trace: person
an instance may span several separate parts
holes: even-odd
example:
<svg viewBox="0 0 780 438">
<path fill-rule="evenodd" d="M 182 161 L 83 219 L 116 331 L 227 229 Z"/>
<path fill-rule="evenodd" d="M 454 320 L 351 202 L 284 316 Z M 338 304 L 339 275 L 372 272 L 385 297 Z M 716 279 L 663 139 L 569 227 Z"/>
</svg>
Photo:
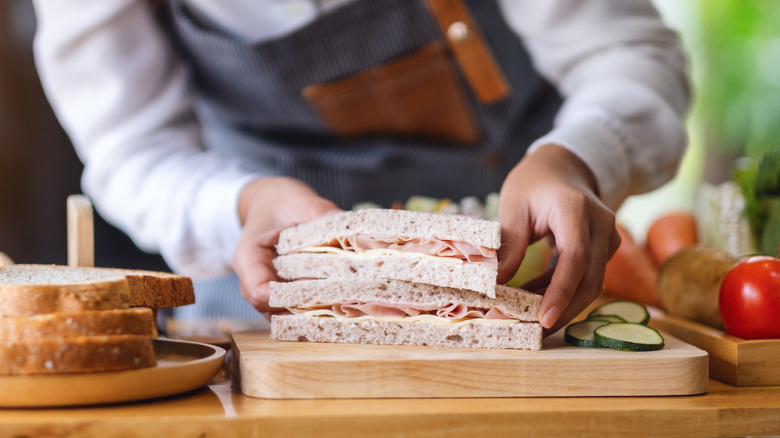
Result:
<svg viewBox="0 0 780 438">
<path fill-rule="evenodd" d="M 614 212 L 627 197 L 656 188 L 673 178 L 686 146 L 684 120 L 689 101 L 685 59 L 676 34 L 667 28 L 649 0 L 553 0 L 542 2 L 515 0 L 344 0 L 116 1 L 34 0 L 38 23 L 34 51 L 44 90 L 85 165 L 82 186 L 101 214 L 129 234 L 142 249 L 160 252 L 174 271 L 196 278 L 196 288 L 212 279 L 233 278 L 235 292 L 220 292 L 212 302 L 234 300 L 240 293 L 255 309 L 268 314 L 268 282 L 276 278 L 271 262 L 278 233 L 283 228 L 370 200 L 384 206 L 418 195 L 455 199 L 500 191 L 499 213 L 503 242 L 499 254 L 499 282 L 509 280 L 531 242 L 551 238 L 557 253 L 557 265 L 539 286 L 545 293 L 540 314 L 543 326 L 556 331 L 600 295 L 606 263 L 619 245 Z"/>
</svg>

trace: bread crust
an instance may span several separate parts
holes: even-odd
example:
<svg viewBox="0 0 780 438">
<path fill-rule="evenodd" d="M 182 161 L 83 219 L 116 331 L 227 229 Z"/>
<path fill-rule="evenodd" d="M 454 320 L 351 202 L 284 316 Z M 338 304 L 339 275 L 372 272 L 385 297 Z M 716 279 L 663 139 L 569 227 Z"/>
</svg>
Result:
<svg viewBox="0 0 780 438">
<path fill-rule="evenodd" d="M 194 289 L 190 278 L 161 272 L 90 267 L 74 267 L 54 265 L 33 265 L 12 265 L 0 267 L 0 316 L 20 316 L 50 313 L 116 309 L 135 307 L 175 307 L 195 303 Z"/>
<path fill-rule="evenodd" d="M 304 315 L 273 315 L 271 321 L 271 335 L 273 339 L 281 341 L 297 341 L 393 345 L 410 345 L 479 348 L 540 350 L 542 346 L 542 329 L 539 323 L 491 324 L 469 324 L 461 326 L 453 326 L 425 323 L 408 323 L 390 322 L 373 319 L 354 322 L 332 317 L 315 317 Z"/>
<path fill-rule="evenodd" d="M 0 318 L 0 338 L 5 342 L 35 341 L 49 338 L 65 339 L 89 336 L 134 335 L 157 337 L 156 324 L 152 310 L 147 308 L 100 310 L 46 314 L 22 317 L 12 317 Z"/>
<path fill-rule="evenodd" d="M 319 245 L 330 241 L 335 238 L 364 234 L 377 237 L 401 237 L 427 239 L 439 239 L 466 242 L 476 246 L 497 249 L 501 242 L 500 223 L 461 215 L 421 212 L 387 209 L 365 209 L 361 210 L 341 212 L 288 228 L 281 232 L 277 248 L 278 254 L 287 254 L 307 247 Z"/>
<path fill-rule="evenodd" d="M 8 375 L 56 374 L 119 371 L 154 366 L 156 359 L 152 339 L 148 336 L 126 335 L 116 336 L 97 336 L 61 339 L 43 339 L 35 341 L 5 342 L 0 344 L 0 374 Z"/>
<path fill-rule="evenodd" d="M 130 293 L 127 281 L 122 277 L 93 283 L 53 285 L 0 285 L 0 316 L 4 317 L 21 316 L 29 316 L 54 313 L 118 309 L 125 309 L 129 307 Z"/>
</svg>

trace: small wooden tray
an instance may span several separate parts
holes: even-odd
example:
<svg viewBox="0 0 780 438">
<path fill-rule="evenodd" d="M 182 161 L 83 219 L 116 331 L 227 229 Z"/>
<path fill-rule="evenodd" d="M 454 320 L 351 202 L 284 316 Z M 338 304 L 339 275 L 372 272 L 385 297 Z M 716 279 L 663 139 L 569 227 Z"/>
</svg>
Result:
<svg viewBox="0 0 780 438">
<path fill-rule="evenodd" d="M 222 366 L 226 352 L 223 348 L 206 344 L 166 339 L 154 339 L 157 365 L 153 367 L 124 371 L 77 374 L 0 376 L 0 407 L 44 407 L 85 405 L 115 403 L 148 399 L 178 394 L 199 388 L 207 384 L 218 372 Z"/>
<path fill-rule="evenodd" d="M 662 350 L 645 352 L 628 352 L 606 349 L 577 348 L 564 343 L 562 330 L 544 340 L 544 348 L 540 351 L 501 350 L 431 347 L 337 344 L 272 341 L 267 331 L 235 333 L 233 349 L 237 366 L 234 372 L 240 382 L 241 391 L 248 396 L 267 398 L 315 399 L 322 398 L 412 398 L 435 397 L 537 397 L 686 395 L 705 393 L 708 388 L 707 353 L 671 336 L 665 336 L 666 345 Z"/>
<path fill-rule="evenodd" d="M 709 365 L 709 372 L 711 377 L 736 386 L 780 385 L 780 339 L 758 340 L 747 340 L 733 336 L 725 332 L 690 320 L 669 315 L 658 309 L 650 308 L 651 316 L 650 325 L 673 335 L 708 352 L 710 356 Z"/>
</svg>

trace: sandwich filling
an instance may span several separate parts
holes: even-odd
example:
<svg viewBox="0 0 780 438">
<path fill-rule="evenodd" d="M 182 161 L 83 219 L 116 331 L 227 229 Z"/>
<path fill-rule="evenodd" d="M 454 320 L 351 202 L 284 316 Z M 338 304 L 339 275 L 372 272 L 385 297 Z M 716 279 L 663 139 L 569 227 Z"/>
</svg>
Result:
<svg viewBox="0 0 780 438">
<path fill-rule="evenodd" d="M 434 257 L 442 261 L 447 261 L 457 263 L 470 263 L 483 265 L 493 268 L 497 266 L 497 253 L 495 249 L 478 246 L 465 242 L 434 238 L 430 239 L 423 239 L 399 237 L 378 237 L 361 234 L 337 238 L 317 246 L 308 247 L 300 250 L 300 252 L 323 252 L 357 254 L 368 255 L 402 253 L 406 255 L 416 255 L 422 257 Z"/>
<path fill-rule="evenodd" d="M 374 302 L 361 302 L 355 301 L 296 308 L 287 308 L 291 313 L 322 317 L 333 317 L 351 320 L 381 319 L 385 321 L 408 322 L 417 322 L 422 321 L 446 324 L 492 323 L 509 324 L 521 322 L 517 319 L 507 315 L 494 307 L 487 309 L 472 307 L 462 304 L 450 304 L 442 306 L 414 304 L 410 305 Z"/>
</svg>

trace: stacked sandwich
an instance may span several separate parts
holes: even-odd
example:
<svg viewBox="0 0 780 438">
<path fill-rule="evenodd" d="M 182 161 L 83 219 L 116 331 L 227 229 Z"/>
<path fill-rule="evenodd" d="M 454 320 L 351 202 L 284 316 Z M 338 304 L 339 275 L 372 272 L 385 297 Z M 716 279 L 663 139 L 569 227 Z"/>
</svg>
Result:
<svg viewBox="0 0 780 438">
<path fill-rule="evenodd" d="M 497 250 L 500 245 L 500 224 L 467 216 L 380 209 L 366 209 L 335 214 L 283 230 L 277 245 L 278 257 L 273 261 L 279 277 L 292 281 L 271 283 L 270 306 L 289 309 L 290 314 L 272 316 L 271 335 L 276 340 L 297 341 L 524 349 L 539 350 L 542 346 L 542 330 L 537 318 L 541 296 L 519 289 L 496 284 L 497 268 Z"/>
<path fill-rule="evenodd" d="M 83 268 L 49 265 L 8 265 L 0 267 L 0 375 L 50 374 L 116 371 L 155 366 L 156 358 L 152 341 L 157 335 L 154 309 L 194 303 L 193 285 L 189 278 L 166 273 L 132 270 L 100 268 Z"/>
</svg>

